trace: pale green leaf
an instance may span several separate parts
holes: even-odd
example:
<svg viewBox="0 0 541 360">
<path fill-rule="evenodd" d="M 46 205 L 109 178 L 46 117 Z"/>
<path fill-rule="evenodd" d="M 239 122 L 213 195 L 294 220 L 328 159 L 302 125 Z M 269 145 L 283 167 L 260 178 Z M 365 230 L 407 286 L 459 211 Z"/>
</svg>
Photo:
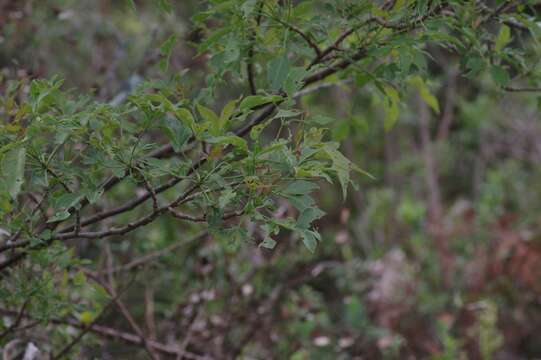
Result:
<svg viewBox="0 0 541 360">
<path fill-rule="evenodd" d="M 269 249 L 273 249 L 276 246 L 277 242 L 273 239 L 272 238 L 267 236 L 264 239 L 259 245 L 261 247 Z"/>
<path fill-rule="evenodd" d="M 169 60 L 173 49 L 176 43 L 177 39 L 177 38 L 176 34 L 172 34 L 160 47 L 160 53 L 162 57 L 161 61 L 160 62 L 160 67 L 162 71 L 167 71 L 169 64 Z"/>
<path fill-rule="evenodd" d="M 10 195 L 14 200 L 19 193 L 24 182 L 24 173 L 26 157 L 26 148 L 22 147 L 18 147 L 8 151 L 4 157 L 2 163 L 1 174 Z"/>
<path fill-rule="evenodd" d="M 280 96 L 276 95 L 268 96 L 259 95 L 255 95 L 253 96 L 249 96 L 243 99 L 240 104 L 240 110 L 243 111 L 249 110 L 261 105 L 276 102 L 283 100 L 284 99 Z"/>
<path fill-rule="evenodd" d="M 234 113 L 236 108 L 237 100 L 230 100 L 224 107 L 220 115 L 219 121 L 220 125 L 222 128 L 226 128 L 229 121 Z"/>
<path fill-rule="evenodd" d="M 336 120 L 331 117 L 326 116 L 322 115 L 316 115 L 309 118 L 309 122 L 315 123 L 319 125 L 326 125 L 331 123 Z"/>
<path fill-rule="evenodd" d="M 248 152 L 248 146 L 246 140 L 238 136 L 234 135 L 224 135 L 226 136 L 211 137 L 205 140 L 209 143 L 214 144 L 227 145 L 231 145 L 240 150 L 245 151 L 243 152 Z"/>
<path fill-rule="evenodd" d="M 314 253 L 317 246 L 318 241 L 322 240 L 321 239 L 320 234 L 314 231 L 308 230 L 304 230 L 300 232 L 302 237 L 304 244 L 310 252 Z"/>
<path fill-rule="evenodd" d="M 494 48 L 496 52 L 500 51 L 510 42 L 511 38 L 511 32 L 510 28 L 506 25 L 502 25 L 502 26 L 495 41 L 495 46 Z"/>
<path fill-rule="evenodd" d="M 178 108 L 175 112 L 176 115 L 179 120 L 186 126 L 190 128 L 193 128 L 195 121 L 193 116 L 189 110 L 184 108 Z"/>
<path fill-rule="evenodd" d="M 196 103 L 196 107 L 201 116 L 202 116 L 203 120 L 209 122 L 213 124 L 218 124 L 219 122 L 219 118 L 214 111 L 198 103 Z"/>
<path fill-rule="evenodd" d="M 91 312 L 87 311 L 83 311 L 79 316 L 79 321 L 85 325 L 88 325 L 92 323 L 94 321 L 95 317 L 95 315 Z"/>
<path fill-rule="evenodd" d="M 350 181 L 350 172 L 351 166 L 350 162 L 338 149 L 338 143 L 326 143 L 324 149 L 332 163 L 332 169 L 335 173 L 340 183 L 342 190 L 343 198 L 345 199 L 347 195 L 347 191 Z"/>
<path fill-rule="evenodd" d="M 428 105 L 437 113 L 441 112 L 440 111 L 439 103 L 437 99 L 430 91 L 424 80 L 419 76 L 415 76 L 410 79 L 410 83 L 418 89 L 420 95 L 424 102 Z"/>
</svg>

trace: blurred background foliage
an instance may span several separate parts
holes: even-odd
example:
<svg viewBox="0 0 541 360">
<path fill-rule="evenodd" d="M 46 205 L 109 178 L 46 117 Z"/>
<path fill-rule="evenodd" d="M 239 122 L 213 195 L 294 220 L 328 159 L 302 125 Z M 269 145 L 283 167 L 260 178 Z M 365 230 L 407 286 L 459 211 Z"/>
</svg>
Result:
<svg viewBox="0 0 541 360">
<path fill-rule="evenodd" d="M 123 296 L 135 318 L 146 321 L 146 330 L 164 342 L 189 339 L 189 350 L 210 352 L 218 358 L 241 356 L 247 359 L 373 359 L 377 358 L 482 359 L 528 359 L 541 357 L 539 334 L 541 327 L 541 128 L 538 97 L 531 94 L 501 92 L 488 74 L 473 80 L 458 73 L 459 60 L 439 49 L 431 49 L 430 88 L 442 107 L 441 115 L 432 113 L 412 90 L 394 128 L 386 133 L 379 98 L 372 87 L 348 83 L 308 95 L 298 104 L 310 114 L 327 114 L 338 120 L 328 125 L 347 157 L 373 175 L 374 179 L 355 175 L 358 186 L 343 202 L 340 188 L 324 184 L 316 197 L 327 215 L 317 222 L 323 239 L 315 254 L 285 240 L 274 251 L 239 242 L 234 248 L 197 236 L 196 231 L 164 217 L 135 235 L 106 243 L 110 258 L 104 257 L 102 249 L 89 242 L 79 242 L 74 250 L 78 256 L 100 263 L 113 259 L 116 267 L 163 248 L 158 261 L 118 272 L 119 281 L 134 282 Z M 163 78 L 160 47 L 173 33 L 179 38 L 171 53 L 167 74 L 182 74 L 182 91 L 191 92 L 203 86 L 209 70 L 206 54 L 198 55 L 191 44 L 201 42 L 202 30 L 193 27 L 190 18 L 202 5 L 197 1 L 175 1 L 173 11 L 163 11 L 164 2 L 138 1 L 0 0 L 0 92 L 13 79 L 25 81 L 59 75 L 65 80 L 64 87 L 82 95 L 91 92 L 104 101 L 116 101 L 143 79 Z M 108 341 L 89 333 L 78 351 L 85 358 L 147 358 L 147 353 L 114 337 Z M 73 336 L 73 327 L 65 325 L 50 334 L 36 328 L 20 333 L 37 343 L 61 344 Z M 81 284 L 81 294 L 67 294 L 66 302 L 95 298 L 98 305 L 103 293 Z M 226 94 L 215 94 L 217 104 L 243 92 L 244 85 L 231 81 Z M 124 318 L 111 311 L 101 320 L 108 326 L 125 330 Z M 119 197 L 134 191 L 133 185 L 123 183 L 114 190 Z M 80 304 L 80 313 L 96 310 L 96 305 Z M 282 212 L 294 211 L 285 203 Z M 155 319 L 147 318 L 151 306 Z"/>
</svg>

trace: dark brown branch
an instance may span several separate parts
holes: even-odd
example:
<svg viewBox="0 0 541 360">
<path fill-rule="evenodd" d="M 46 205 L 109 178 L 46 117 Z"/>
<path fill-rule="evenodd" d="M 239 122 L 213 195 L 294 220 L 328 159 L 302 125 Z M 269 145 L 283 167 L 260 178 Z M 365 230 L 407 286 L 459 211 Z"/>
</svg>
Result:
<svg viewBox="0 0 541 360">
<path fill-rule="evenodd" d="M 314 50 L 315 53 L 317 58 L 320 58 L 321 56 L 322 51 L 321 50 L 316 43 L 312 40 L 310 36 L 297 27 L 293 25 L 281 20 L 278 18 L 273 18 L 275 21 L 285 26 L 302 37 L 308 45 L 310 47 Z"/>
<path fill-rule="evenodd" d="M 190 243 L 200 240 L 208 236 L 208 232 L 204 231 L 187 240 L 180 241 L 172 244 L 162 249 L 148 254 L 135 259 L 123 265 L 120 265 L 114 268 L 107 270 L 108 274 L 110 272 L 115 273 L 129 271 L 135 269 L 152 262 L 156 260 L 173 252 L 179 248 Z"/>
<path fill-rule="evenodd" d="M 205 222 L 208 220 L 206 215 L 200 217 L 196 217 L 191 215 L 182 213 L 172 208 L 169 208 L 169 213 L 174 217 L 178 219 L 183 220 L 194 222 Z M 237 212 L 233 212 L 228 214 L 225 214 L 222 218 L 222 220 L 227 220 L 232 218 L 235 217 L 241 216 L 243 214 L 242 210 Z"/>
<path fill-rule="evenodd" d="M 131 210 L 133 209 L 147 200 L 171 188 L 184 179 L 178 178 L 172 178 L 164 184 L 154 188 L 154 193 L 149 191 L 133 200 L 121 206 L 91 216 L 81 221 L 81 226 L 85 226 L 93 224 L 103 220 Z M 191 167 L 187 174 L 190 175 L 206 162 L 206 157 L 203 157 Z M 67 233 L 73 230 L 73 225 L 60 230 L 59 233 Z"/>
<path fill-rule="evenodd" d="M 317 64 L 333 51 L 338 49 L 340 44 L 350 35 L 357 30 L 367 24 L 365 23 L 347 30 L 342 33 L 333 43 L 319 53 L 319 55 L 315 57 L 312 61 L 308 66 L 308 69 L 312 68 L 313 66 Z"/>
<path fill-rule="evenodd" d="M 346 68 L 354 62 L 358 61 L 365 57 L 367 53 L 365 49 L 360 49 L 355 52 L 351 58 L 342 60 L 309 76 L 304 79 L 304 87 L 310 84 L 321 80 L 335 73 L 340 70 L 342 70 Z"/>
<path fill-rule="evenodd" d="M 152 199 L 153 209 L 155 211 L 157 211 L 159 206 L 158 203 L 157 195 L 154 189 L 150 183 L 142 173 L 140 171 L 140 176 L 142 177 L 145 188 L 150 195 Z"/>
<path fill-rule="evenodd" d="M 0 247 L 0 253 L 6 251 L 26 246 L 31 242 L 28 240 L 21 240 L 14 242 L 5 244 L 1 246 Z"/>
<path fill-rule="evenodd" d="M 149 341 L 146 337 L 144 333 L 131 314 L 125 305 L 120 299 L 119 293 L 117 292 L 113 283 L 112 277 L 112 273 L 109 273 L 110 282 L 108 284 L 98 278 L 93 276 L 91 277 L 97 284 L 102 286 L 112 297 L 114 302 L 120 311 L 123 317 L 125 318 L 132 329 L 139 337 L 144 347 L 151 359 L 155 360 L 159 360 L 159 356 L 155 353 L 154 349 L 150 346 Z"/>
<path fill-rule="evenodd" d="M 428 13 L 413 20 L 396 24 L 388 22 L 378 17 L 370 17 L 363 23 L 346 30 L 329 46 L 320 52 L 320 54 L 314 58 L 307 68 L 309 69 L 319 63 L 328 55 L 332 52 L 338 50 L 341 43 L 353 33 L 361 28 L 374 22 L 385 28 L 396 30 L 402 32 L 402 31 L 414 29 L 417 25 L 436 13 L 443 10 L 444 6 L 439 6 L 432 11 L 426 12 Z"/>
<path fill-rule="evenodd" d="M 448 136 L 450 129 L 454 116 L 454 112 L 456 104 L 457 91 L 456 86 L 458 71 L 455 67 L 450 67 L 447 73 L 447 82 L 445 86 L 445 103 L 442 116 L 441 115 L 440 124 L 438 128 L 436 140 L 440 141 L 444 139 Z"/>
<path fill-rule="evenodd" d="M 186 192 L 170 203 L 164 206 L 158 208 L 147 215 L 122 227 L 96 232 L 82 232 L 77 234 L 74 232 L 59 234 L 53 237 L 53 239 L 60 240 L 65 240 L 75 238 L 97 239 L 115 235 L 123 235 L 152 222 L 160 215 L 168 211 L 168 210 L 186 202 L 192 192 L 198 188 L 198 185 L 194 185 L 188 190 Z"/>
<path fill-rule="evenodd" d="M 0 246 L 0 253 L 9 250 L 28 245 L 31 241 L 25 240 L 17 241 L 22 233 L 23 229 L 22 226 L 16 233 L 6 240 L 5 244 Z M 37 211 L 40 210 L 43 212 L 45 217 L 45 211 L 42 206 L 48 196 L 48 192 L 45 193 L 41 200 L 37 200 L 30 192 L 29 196 L 36 205 L 31 212 L 31 217 L 34 216 Z M 29 219 L 25 224 L 29 224 Z"/>
<path fill-rule="evenodd" d="M 64 188 L 66 192 L 71 193 L 72 193 L 72 191 L 69 187 L 54 170 L 50 168 L 48 164 L 42 161 L 37 157 L 33 156 L 30 152 L 29 156 L 39 163 L 39 164 L 43 169 L 57 180 L 60 185 Z"/>
<path fill-rule="evenodd" d="M 23 319 L 24 313 L 29 302 L 29 299 L 26 299 L 18 313 L 18 314 L 14 322 L 5 330 L 0 334 L 0 340 L 1 340 L 10 333 L 16 330 L 16 329 L 19 325 L 22 319 Z"/>
<path fill-rule="evenodd" d="M 89 331 L 99 336 L 119 340 L 132 345 L 142 346 L 141 341 L 137 335 L 109 327 L 95 324 L 89 325 Z M 212 360 L 211 356 L 200 355 L 180 349 L 178 346 L 162 344 L 156 341 L 150 340 L 148 343 L 152 348 L 161 353 L 168 355 L 183 357 L 190 360 Z M 68 319 L 51 319 L 50 322 L 57 325 L 68 325 L 80 329 L 84 329 L 88 327 L 76 320 Z M 15 317 L 18 315 L 18 311 L 9 310 L 0 308 L 0 314 L 6 316 Z M 25 318 L 30 318 L 27 316 L 22 316 Z"/>
<path fill-rule="evenodd" d="M 133 281 L 133 279 L 120 293 L 116 294 L 114 298 L 110 300 L 107 304 L 101 311 L 98 316 L 95 317 L 90 324 L 83 326 L 80 333 L 67 345 L 61 350 L 60 350 L 58 354 L 51 356 L 51 360 L 57 360 L 62 358 L 68 355 L 68 354 L 75 345 L 81 341 L 84 336 L 91 330 L 92 326 L 96 324 L 99 319 L 102 318 L 105 313 L 114 303 L 117 297 L 121 295 L 126 289 L 130 287 Z"/>
<path fill-rule="evenodd" d="M 250 36 L 250 43 L 248 52 L 247 71 L 248 80 L 251 94 L 254 95 L 257 93 L 257 88 L 255 82 L 255 75 L 254 64 L 253 64 L 255 52 L 254 49 L 257 37 L 257 31 L 261 22 L 262 16 L 262 8 L 264 4 L 264 0 L 260 0 L 258 4 L 258 9 L 257 13 L 258 13 L 256 20 L 256 26 L 254 30 Z"/>
<path fill-rule="evenodd" d="M 510 92 L 541 92 L 541 88 L 531 87 L 518 88 L 514 87 L 507 86 L 502 88 L 505 89 L 503 90 Z"/>
</svg>

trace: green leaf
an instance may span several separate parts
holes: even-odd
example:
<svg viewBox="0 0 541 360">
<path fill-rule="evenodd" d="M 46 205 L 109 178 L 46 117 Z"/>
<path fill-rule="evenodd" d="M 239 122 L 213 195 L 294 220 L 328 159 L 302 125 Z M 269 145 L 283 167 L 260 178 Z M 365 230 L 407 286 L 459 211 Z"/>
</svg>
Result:
<svg viewBox="0 0 541 360">
<path fill-rule="evenodd" d="M 385 99 L 384 104 L 385 115 L 384 120 L 384 127 L 385 131 L 391 130 L 394 126 L 399 116 L 399 103 L 400 99 L 398 93 L 394 88 L 390 86 L 386 86 L 384 89 L 387 96 Z"/>
<path fill-rule="evenodd" d="M 285 81 L 284 85 L 284 89 L 288 95 L 288 96 L 292 97 L 295 93 L 302 88 L 303 84 L 303 80 L 308 73 L 304 67 L 293 67 L 289 72 Z"/>
<path fill-rule="evenodd" d="M 359 167 L 355 164 L 350 162 L 350 165 L 352 169 L 353 170 L 359 173 L 359 174 L 367 176 L 373 180 L 377 180 L 376 179 L 373 175 Z"/>
<path fill-rule="evenodd" d="M 313 221 L 318 219 L 324 216 L 326 212 L 324 212 L 318 208 L 314 207 L 312 207 L 304 210 L 298 217 L 296 226 L 301 229 L 308 229 L 310 225 Z"/>
<path fill-rule="evenodd" d="M 209 143 L 214 144 L 227 145 L 231 145 L 240 150 L 246 152 L 248 152 L 248 146 L 246 140 L 238 136 L 234 135 L 225 135 L 227 136 L 211 137 L 205 140 Z"/>
<path fill-rule="evenodd" d="M 65 193 L 54 199 L 55 207 L 55 208 L 60 209 L 68 209 L 72 207 L 78 203 L 83 196 L 82 194 L 70 193 Z"/>
<path fill-rule="evenodd" d="M 343 195 L 343 199 L 345 199 L 347 195 L 347 191 L 350 180 L 350 175 L 351 163 L 338 149 L 339 143 L 326 143 L 324 149 L 325 151 L 332 162 L 332 169 L 336 174 L 341 185 Z"/>
<path fill-rule="evenodd" d="M 267 69 L 267 78 L 270 84 L 270 89 L 273 91 L 277 91 L 281 88 L 289 73 L 290 63 L 288 59 L 287 54 L 284 53 L 283 55 L 272 60 L 268 62 Z"/>
<path fill-rule="evenodd" d="M 243 111 L 249 110 L 261 105 L 276 102 L 283 100 L 284 99 L 280 96 L 276 95 L 268 96 L 259 95 L 255 95 L 253 96 L 249 96 L 243 99 L 240 104 L 240 110 Z"/>
<path fill-rule="evenodd" d="M 497 65 L 493 65 L 491 68 L 491 74 L 493 79 L 497 84 L 501 86 L 505 86 L 509 83 L 510 79 L 508 72 L 502 67 Z"/>
<path fill-rule="evenodd" d="M 29 101 L 33 113 L 40 113 L 48 109 L 58 98 L 59 90 L 64 81 L 56 77 L 55 77 L 49 81 L 45 80 L 33 80 L 30 86 Z"/>
<path fill-rule="evenodd" d="M 296 117 L 302 114 L 302 112 L 294 110 L 283 109 L 279 109 L 276 115 L 275 114 L 275 118 L 287 118 Z"/>
<path fill-rule="evenodd" d="M 190 137 L 192 133 L 190 129 L 181 122 L 180 122 L 175 119 L 165 118 L 163 128 L 166 135 L 169 139 L 175 151 L 180 151 L 182 147 Z"/>
<path fill-rule="evenodd" d="M 235 62 L 239 59 L 240 53 L 240 46 L 237 37 L 233 36 L 231 36 L 228 41 L 224 51 L 223 53 L 224 55 L 224 62 L 227 64 Z"/>
<path fill-rule="evenodd" d="M 267 236 L 264 239 L 259 245 L 259 247 L 267 248 L 268 249 L 272 249 L 276 246 L 277 242 L 273 239 L 272 238 Z"/>
<path fill-rule="evenodd" d="M 160 47 L 160 53 L 162 57 L 161 61 L 160 62 L 160 67 L 163 72 L 167 71 L 169 66 L 169 60 L 173 49 L 176 43 L 177 39 L 177 38 L 176 34 L 172 34 Z"/>
<path fill-rule="evenodd" d="M 511 38 L 511 32 L 510 28 L 506 25 L 502 25 L 500 29 L 499 33 L 495 41 L 495 45 L 494 50 L 497 52 L 499 52 L 510 42 Z"/>
<path fill-rule="evenodd" d="M 171 3 L 170 0 L 158 0 L 158 4 L 161 10 L 167 13 L 168 13 L 172 12 L 173 8 Z"/>
<path fill-rule="evenodd" d="M 220 28 L 215 31 L 204 41 L 198 46 L 198 54 L 200 54 L 208 50 L 214 45 L 220 42 L 221 39 L 226 35 L 231 33 L 232 27 L 230 26 L 225 26 L 227 27 Z"/>
<path fill-rule="evenodd" d="M 284 219 L 283 218 L 277 219 L 279 218 L 272 219 L 268 219 L 270 220 L 272 224 L 279 226 L 285 229 L 293 231 L 296 230 L 296 225 L 295 220 L 289 217 Z"/>
<path fill-rule="evenodd" d="M 227 189 L 227 190 L 223 192 L 221 196 L 219 197 L 218 204 L 220 209 L 224 209 L 236 196 L 238 194 L 231 189 Z"/>
<path fill-rule="evenodd" d="M 302 238 L 304 244 L 311 253 L 314 253 L 317 246 L 318 241 L 322 240 L 321 239 L 320 234 L 314 231 L 310 230 L 305 230 L 301 231 L 301 233 Z"/>
<path fill-rule="evenodd" d="M 393 11 L 397 11 L 403 8 L 407 3 L 407 1 L 405 0 L 396 0 L 392 9 Z"/>
<path fill-rule="evenodd" d="M 250 138 L 255 141 L 256 140 L 258 140 L 261 133 L 268 125 L 272 122 L 273 118 L 271 118 L 266 121 L 253 127 L 250 131 Z"/>
<path fill-rule="evenodd" d="M 317 183 L 310 182 L 303 180 L 297 180 L 288 185 L 286 189 L 282 192 L 289 195 L 301 195 L 308 194 L 314 191 L 315 190 L 319 189 L 319 185 L 315 184 Z"/>
<path fill-rule="evenodd" d="M 235 111 L 238 100 L 230 100 L 224 107 L 220 115 L 219 122 L 222 128 L 226 129 L 228 123 Z"/>
<path fill-rule="evenodd" d="M 243 13 L 244 18 L 247 19 L 251 16 L 254 11 L 256 7 L 257 3 L 258 0 L 246 0 L 240 7 Z"/>
<path fill-rule="evenodd" d="M 201 127 L 196 123 L 194 118 L 192 114 L 188 109 L 183 108 L 179 108 L 175 110 L 175 114 L 178 120 L 179 119 L 183 124 L 183 125 L 187 127 L 193 131 L 195 135 L 199 135 L 201 132 Z"/>
<path fill-rule="evenodd" d="M 85 195 L 90 204 L 94 204 L 103 193 L 105 191 L 101 188 L 99 189 L 88 189 L 85 193 Z"/>
<path fill-rule="evenodd" d="M 20 191 L 24 182 L 24 174 L 26 155 L 26 148 L 20 147 L 9 150 L 4 157 L 2 163 L 1 172 L 0 172 L 5 183 L 8 191 L 12 199 L 16 198 Z"/>
<path fill-rule="evenodd" d="M 331 123 L 335 121 L 336 120 L 331 117 L 326 116 L 322 115 L 314 115 L 316 116 L 312 116 L 309 120 L 309 122 L 318 124 L 319 125 L 326 125 Z"/>
<path fill-rule="evenodd" d="M 216 136 L 222 133 L 223 125 L 219 117 L 210 109 L 196 102 L 196 107 L 204 122 L 208 123 L 210 129 L 210 133 L 215 136 Z"/>
<path fill-rule="evenodd" d="M 421 97 L 427 105 L 429 105 L 436 113 L 440 112 L 439 104 L 437 99 L 430 91 L 424 80 L 419 76 L 415 76 L 410 79 L 410 83 L 412 83 L 418 90 Z"/>
<path fill-rule="evenodd" d="M 342 121 L 336 126 L 332 129 L 332 139 L 336 141 L 341 141 L 347 138 L 351 133 L 351 129 L 350 122 L 348 121 Z"/>
<path fill-rule="evenodd" d="M 54 222 L 61 221 L 68 219 L 70 216 L 71 215 L 69 211 L 65 210 L 65 211 L 58 212 L 53 215 L 53 216 L 49 218 L 47 222 L 50 223 Z"/>
<path fill-rule="evenodd" d="M 81 286 L 85 284 L 86 282 L 86 277 L 84 273 L 85 272 L 79 271 L 73 276 L 72 282 L 73 280 L 74 285 L 79 286 Z"/>
<path fill-rule="evenodd" d="M 468 72 L 468 76 L 471 77 L 475 76 L 481 72 L 485 68 L 486 64 L 485 60 L 483 58 L 476 56 L 474 56 L 467 59 L 466 66 L 470 71 Z"/>
<path fill-rule="evenodd" d="M 284 194 L 283 196 L 296 208 L 301 212 L 310 207 L 314 206 L 315 202 L 313 198 L 307 195 L 290 195 Z"/>
</svg>

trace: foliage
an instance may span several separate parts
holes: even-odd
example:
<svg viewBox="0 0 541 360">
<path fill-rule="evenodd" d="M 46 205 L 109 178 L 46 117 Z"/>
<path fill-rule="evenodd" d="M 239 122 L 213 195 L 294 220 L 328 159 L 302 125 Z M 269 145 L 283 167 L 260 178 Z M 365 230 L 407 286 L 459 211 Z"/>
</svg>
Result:
<svg viewBox="0 0 541 360">
<path fill-rule="evenodd" d="M 488 301 L 492 287 L 507 286 L 487 280 L 492 272 L 505 272 L 488 258 L 471 264 L 476 253 L 490 250 L 493 236 L 509 239 L 498 242 L 500 251 L 515 251 L 537 265 L 536 246 L 522 244 L 503 219 L 510 208 L 525 215 L 524 224 L 536 224 L 539 208 L 526 197 L 508 195 L 505 190 L 516 187 L 517 194 L 537 183 L 539 173 L 528 168 L 529 159 L 494 160 L 502 150 L 488 150 L 472 162 L 483 163 L 482 183 L 472 187 L 464 177 L 455 181 L 453 172 L 472 176 L 468 158 L 487 146 L 478 139 L 495 128 L 510 126 L 495 109 L 505 93 L 538 91 L 541 32 L 537 1 L 327 1 L 219 0 L 182 4 L 164 0 L 151 5 L 140 2 L 104 2 L 107 11 L 70 1 L 8 4 L 7 14 L 23 13 L 23 20 L 0 16 L 4 40 L 20 28 L 0 55 L 3 69 L 0 140 L 0 232 L 1 310 L 15 322 L 3 324 L 7 339 L 22 321 L 39 320 L 39 326 L 54 328 L 40 350 L 57 356 L 91 356 L 95 348 L 87 331 L 99 336 L 108 332 L 97 326 L 111 307 L 117 307 L 122 317 L 108 322 L 110 336 L 142 346 L 136 356 L 158 358 L 162 354 L 200 358 L 326 358 L 426 356 L 445 359 L 463 357 L 465 353 L 491 358 L 507 344 L 498 326 L 498 308 L 508 300 L 501 291 Z M 67 66 L 57 65 L 54 29 L 69 39 L 71 26 L 78 28 L 72 40 L 81 48 L 65 57 L 84 58 L 96 38 L 132 39 L 112 66 L 95 79 L 81 74 L 85 60 Z M 34 51 L 25 43 L 29 37 L 43 50 L 45 74 L 23 56 Z M 158 24 L 149 49 L 137 48 L 139 34 L 149 36 L 143 18 Z M 84 11 L 103 12 L 110 29 L 88 25 Z M 475 204 L 462 209 L 456 195 L 476 191 Z M 35 35 L 32 28 L 40 19 L 52 24 L 51 34 Z M 488 284 L 464 284 L 459 278 L 470 270 Z M 460 333 L 460 316 L 454 312 L 474 317 L 475 326 Z M 514 268 L 508 272 L 534 288 L 535 280 Z M 184 344 L 162 344 L 162 335 L 186 338 Z M 176 29 L 176 23 L 188 23 L 181 10 L 191 14 L 188 33 Z M 114 325 L 126 320 L 133 334 L 121 333 Z M 460 304 L 464 300 L 482 307 L 478 313 Z M 424 345 L 411 332 L 430 333 Z M 519 99 L 530 109 L 536 105 L 527 97 Z M 425 188 L 407 187 L 401 182 L 408 180 Z M 128 89 L 122 89 L 119 75 L 128 80 Z M 439 179 L 452 179 L 443 191 Z M 137 53 L 142 59 L 139 65 L 131 63 Z M 468 292 L 470 287 L 479 288 L 480 296 Z M 147 322 L 144 330 L 133 318 Z M 350 96 L 335 96 L 339 88 Z M 420 141 L 419 150 L 407 143 Z"/>
</svg>

